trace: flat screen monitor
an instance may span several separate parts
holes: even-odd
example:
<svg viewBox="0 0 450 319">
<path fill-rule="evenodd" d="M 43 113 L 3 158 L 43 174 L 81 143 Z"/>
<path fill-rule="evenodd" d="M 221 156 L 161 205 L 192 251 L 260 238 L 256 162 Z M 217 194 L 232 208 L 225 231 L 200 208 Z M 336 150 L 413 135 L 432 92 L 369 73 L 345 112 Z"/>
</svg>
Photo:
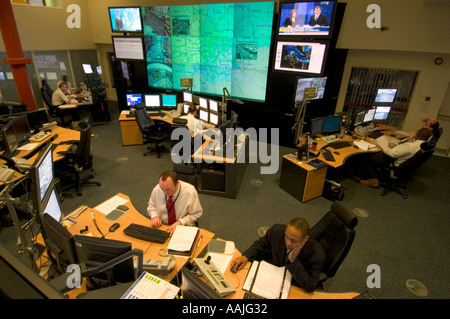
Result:
<svg viewBox="0 0 450 319">
<path fill-rule="evenodd" d="M 147 107 L 154 108 L 161 107 L 160 96 L 159 94 L 146 94 L 144 95 L 145 105 Z"/>
<path fill-rule="evenodd" d="M 324 72 L 324 67 L 327 51 L 327 44 L 325 43 L 302 41 L 277 41 L 274 55 L 275 59 L 273 67 L 275 71 L 279 71 L 294 74 L 315 74 L 320 75 Z"/>
<path fill-rule="evenodd" d="M 372 121 L 373 121 L 376 109 L 374 108 L 372 109 L 370 109 L 366 111 L 363 121 L 363 123 L 368 123 Z"/>
<path fill-rule="evenodd" d="M 214 125 L 218 125 L 219 123 L 219 119 L 218 115 L 210 112 L 209 115 L 209 123 Z"/>
<path fill-rule="evenodd" d="M 209 122 L 209 115 L 208 111 L 201 109 L 199 109 L 199 117 L 202 121 Z"/>
<path fill-rule="evenodd" d="M 189 106 L 191 105 L 187 104 L 183 104 L 183 112 L 184 114 L 188 114 Z"/>
<path fill-rule="evenodd" d="M 365 111 L 361 111 L 356 114 L 355 119 L 353 125 L 356 126 L 357 126 L 363 123 L 363 122 L 365 115 L 366 112 Z"/>
<path fill-rule="evenodd" d="M 183 299 L 223 299 L 223 297 L 215 290 L 208 285 L 204 281 L 191 271 L 185 267 L 183 267 L 181 273 L 182 271 L 182 280 L 181 287 Z"/>
<path fill-rule="evenodd" d="M 374 116 L 374 120 L 381 120 L 379 121 L 387 120 L 390 112 L 391 108 L 390 106 L 377 106 L 376 109 Z"/>
<path fill-rule="evenodd" d="M 183 100 L 184 102 L 193 103 L 193 96 L 191 92 L 183 92 Z"/>
<path fill-rule="evenodd" d="M 277 36 L 310 36 L 327 38 L 331 36 L 334 20 L 337 2 L 338 1 L 317 1 L 305 0 L 303 1 L 288 2 L 282 1 L 279 5 L 279 10 L 278 29 Z"/>
<path fill-rule="evenodd" d="M 313 137 L 323 133 L 324 118 L 323 117 L 319 117 L 317 118 L 313 118 L 311 121 L 310 136 L 312 136 Z"/>
<path fill-rule="evenodd" d="M 18 145 L 15 132 L 13 126 L 11 125 L 6 124 L 1 130 L 3 149 L 4 149 L 6 154 L 9 155 L 15 152 L 18 146 Z"/>
<path fill-rule="evenodd" d="M 199 103 L 200 107 L 205 108 L 203 109 L 208 109 L 208 100 L 204 98 L 200 97 L 199 98 Z"/>
<path fill-rule="evenodd" d="M 107 262 L 116 257 L 120 256 L 125 253 L 131 251 L 131 243 L 104 238 L 93 237 L 81 235 L 74 235 L 74 239 L 77 258 L 79 263 L 85 263 L 88 269 L 92 267 L 97 267 Z M 135 280 L 134 266 L 132 256 L 130 258 L 105 271 L 90 278 L 88 284 L 98 288 L 108 286 L 117 282 L 124 283 L 130 282 Z"/>
<path fill-rule="evenodd" d="M 340 132 L 341 128 L 342 117 L 340 116 L 330 116 L 324 118 L 323 131 L 324 135 L 325 134 Z"/>
<path fill-rule="evenodd" d="M 110 7 L 108 8 L 110 19 L 110 24 L 112 32 L 143 32 L 143 27 L 141 13 L 141 7 Z"/>
<path fill-rule="evenodd" d="M 219 111 L 218 106 L 218 102 L 214 100 L 209 100 L 209 107 L 210 111 L 217 112 Z"/>
<path fill-rule="evenodd" d="M 318 77 L 320 78 L 313 77 L 312 78 L 306 77 L 300 77 L 297 79 L 297 83 L 295 93 L 295 102 L 303 101 L 304 97 L 305 89 L 315 87 L 316 89 L 316 96 L 313 98 L 308 98 L 306 99 L 311 100 L 322 99 L 324 95 L 327 78 L 328 77 Z"/>
<path fill-rule="evenodd" d="M 83 69 L 85 74 L 89 74 L 93 73 L 93 70 L 91 65 L 89 64 L 82 64 Z"/>
<path fill-rule="evenodd" d="M 50 192 L 48 196 L 43 203 L 40 213 L 43 214 L 47 214 L 52 217 L 55 221 L 61 222 L 64 216 L 61 207 L 59 199 L 55 190 L 52 184 L 50 191 Z"/>
<path fill-rule="evenodd" d="M 142 103 L 142 94 L 138 93 L 127 93 L 126 96 L 127 106 L 133 106 L 139 103 Z"/>
<path fill-rule="evenodd" d="M 30 169 L 30 175 L 32 182 L 32 198 L 34 206 L 37 211 L 40 211 L 42 207 L 42 203 L 49 193 L 54 180 L 54 173 L 53 158 L 52 145 L 48 144 L 40 151 L 36 159 Z"/>
<path fill-rule="evenodd" d="M 260 101 L 265 101 L 270 61 L 275 6 L 273 1 L 226 3 L 214 3 L 192 4 L 185 1 L 177 1 L 182 5 L 144 6 L 143 11 L 144 29 L 148 30 L 150 36 L 145 35 L 146 61 L 149 87 L 177 90 L 182 90 L 180 79 L 187 78 L 192 79 L 191 92 L 222 97 L 224 86 L 228 89 L 232 97 Z"/>
<path fill-rule="evenodd" d="M 162 106 L 165 107 L 176 107 L 177 105 L 177 95 L 175 94 L 161 94 Z"/>
<path fill-rule="evenodd" d="M 392 89 L 382 88 L 377 90 L 377 95 L 376 93 L 375 102 L 378 103 L 393 103 L 397 92 L 397 89 Z"/>
<path fill-rule="evenodd" d="M 130 60 L 143 61 L 145 58 L 143 37 L 139 36 L 112 36 L 112 41 L 115 55 L 117 59 L 126 60 Z"/>
</svg>

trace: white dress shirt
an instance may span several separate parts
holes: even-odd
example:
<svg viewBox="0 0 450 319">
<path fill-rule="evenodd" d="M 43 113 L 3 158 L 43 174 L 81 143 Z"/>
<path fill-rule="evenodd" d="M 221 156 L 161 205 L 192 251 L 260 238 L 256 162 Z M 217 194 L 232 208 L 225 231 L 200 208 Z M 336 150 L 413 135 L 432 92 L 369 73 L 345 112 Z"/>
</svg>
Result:
<svg viewBox="0 0 450 319">
<path fill-rule="evenodd" d="M 55 90 L 52 96 L 52 103 L 54 106 L 58 106 L 68 102 L 69 101 L 64 92 L 59 88 Z"/>
<path fill-rule="evenodd" d="M 175 203 L 176 220 L 181 222 L 182 225 L 192 226 L 199 220 L 202 214 L 203 210 L 199 200 L 197 191 L 193 185 L 183 181 L 179 181 L 178 189 L 173 196 L 173 199 Z M 163 224 L 168 224 L 168 212 L 166 204 L 168 198 L 161 189 L 158 184 L 154 188 L 152 192 L 148 203 L 147 212 L 151 219 L 158 217 L 160 218 Z"/>
<path fill-rule="evenodd" d="M 395 166 L 399 166 L 402 163 L 416 154 L 420 150 L 421 144 L 425 141 L 421 140 L 416 140 L 413 142 L 408 142 L 396 145 L 395 147 L 391 148 L 388 145 L 387 139 L 383 136 L 377 139 L 378 143 L 383 150 L 385 154 L 395 159 Z"/>
</svg>

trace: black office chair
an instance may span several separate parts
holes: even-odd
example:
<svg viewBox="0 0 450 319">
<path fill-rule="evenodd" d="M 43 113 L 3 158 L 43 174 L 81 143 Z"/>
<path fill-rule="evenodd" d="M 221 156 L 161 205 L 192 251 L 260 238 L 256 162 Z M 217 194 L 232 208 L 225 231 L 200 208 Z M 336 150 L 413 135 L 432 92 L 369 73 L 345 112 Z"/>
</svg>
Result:
<svg viewBox="0 0 450 319">
<path fill-rule="evenodd" d="M 399 165 L 400 166 L 394 166 L 395 160 L 393 158 L 390 160 L 389 167 L 383 168 L 388 170 L 389 174 L 388 181 L 384 184 L 384 188 L 381 194 L 382 196 L 386 195 L 389 191 L 394 191 L 402 195 L 405 200 L 408 196 L 405 191 L 406 187 L 406 183 L 414 179 L 414 174 L 420 166 L 424 163 L 433 155 L 434 151 L 434 141 L 429 141 L 421 144 L 421 149 L 413 156 Z"/>
<path fill-rule="evenodd" d="M 42 99 L 47 106 L 49 114 L 54 118 L 60 118 L 61 122 L 60 125 L 63 126 L 68 126 L 71 122 L 73 118 L 73 113 L 72 115 L 73 110 L 67 109 L 68 110 L 62 109 L 61 109 L 57 106 L 53 105 L 52 98 L 53 91 L 49 86 L 46 79 L 42 79 L 41 84 L 42 82 L 42 85 L 40 89 Z M 70 115 L 70 120 L 66 123 L 65 118 Z"/>
<path fill-rule="evenodd" d="M 197 190 L 198 188 L 198 180 L 195 166 L 191 165 L 181 164 L 174 164 L 173 170 L 178 174 L 179 179 L 186 182 L 192 184 Z"/>
<path fill-rule="evenodd" d="M 316 239 L 322 247 L 326 255 L 326 258 L 322 272 L 320 276 L 317 288 L 323 288 L 323 283 L 329 278 L 334 277 L 338 269 L 346 257 L 353 243 L 355 236 L 355 228 L 358 222 L 357 217 L 339 201 L 335 201 L 331 206 L 331 210 L 315 225 L 310 230 L 310 236 Z"/>
<path fill-rule="evenodd" d="M 79 122 L 80 132 L 80 141 L 72 141 L 73 145 L 66 151 L 62 151 L 57 154 L 65 155 L 61 170 L 70 174 L 75 177 L 75 183 L 71 185 L 63 187 L 63 190 L 77 186 L 77 193 L 80 197 L 82 194 L 82 185 L 94 185 L 101 186 L 100 182 L 90 180 L 95 177 L 92 175 L 86 175 L 83 179 L 81 176 L 83 172 L 88 169 L 93 170 L 93 156 L 91 152 L 91 136 L 92 138 L 91 126 L 88 121 L 88 118 L 84 118 Z"/>
<path fill-rule="evenodd" d="M 162 152 L 169 152 L 161 143 L 169 139 L 169 135 L 167 126 L 163 124 L 159 123 L 158 124 L 153 121 L 147 111 L 143 103 L 135 104 L 135 117 L 139 128 L 143 136 L 144 143 L 151 142 L 155 144 L 155 148 L 148 147 L 146 152 L 142 155 L 146 156 L 152 153 L 152 152 L 156 152 L 159 159 Z"/>
</svg>

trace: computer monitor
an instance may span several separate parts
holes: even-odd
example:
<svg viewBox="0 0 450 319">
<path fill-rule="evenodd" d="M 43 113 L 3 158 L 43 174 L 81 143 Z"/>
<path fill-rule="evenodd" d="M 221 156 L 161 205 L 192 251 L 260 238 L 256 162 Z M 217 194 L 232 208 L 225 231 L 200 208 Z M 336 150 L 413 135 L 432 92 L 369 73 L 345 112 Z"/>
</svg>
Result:
<svg viewBox="0 0 450 319">
<path fill-rule="evenodd" d="M 200 97 L 199 98 L 199 104 L 201 108 L 208 109 L 208 100 L 204 98 Z"/>
<path fill-rule="evenodd" d="M 184 91 L 183 94 L 183 100 L 184 102 L 193 103 L 193 94 L 190 92 L 188 92 Z"/>
<path fill-rule="evenodd" d="M 12 126 L 13 125 L 16 136 L 17 142 L 19 146 L 24 142 L 28 140 L 28 139 L 31 135 L 31 131 L 30 127 L 28 123 L 28 120 L 26 115 L 22 115 L 18 117 L 17 117 L 12 120 L 11 119 Z"/>
<path fill-rule="evenodd" d="M 88 269 L 92 267 L 97 267 L 107 262 L 116 257 L 128 252 L 132 249 L 131 243 L 104 238 L 93 237 L 81 235 L 74 235 L 75 248 L 77 257 L 79 263 L 85 263 Z M 110 286 L 118 282 L 123 283 L 135 281 L 135 273 L 134 269 L 133 258 L 132 257 L 103 272 L 87 279 L 88 285 L 98 288 Z"/>
<path fill-rule="evenodd" d="M 203 109 L 199 108 L 199 117 L 202 121 L 209 122 L 209 115 L 208 111 L 207 111 Z"/>
<path fill-rule="evenodd" d="M 219 116 L 217 114 L 210 112 L 209 115 L 209 123 L 217 126 L 219 123 Z"/>
<path fill-rule="evenodd" d="M 189 106 L 191 105 L 187 104 L 183 104 L 183 112 L 184 114 L 188 114 Z"/>
<path fill-rule="evenodd" d="M 160 95 L 158 94 L 145 94 L 144 97 L 145 106 L 148 108 L 158 108 L 161 106 Z"/>
<path fill-rule="evenodd" d="M 363 123 L 368 123 L 373 121 L 376 109 L 374 108 L 372 109 L 370 109 L 366 111 L 363 121 Z"/>
<path fill-rule="evenodd" d="M 161 94 L 162 107 L 172 109 L 177 107 L 177 95 L 175 94 Z"/>
<path fill-rule="evenodd" d="M 219 112 L 218 103 L 217 101 L 213 100 L 209 100 L 209 109 L 210 111 Z"/>
<path fill-rule="evenodd" d="M 330 116 L 324 118 L 323 130 L 323 134 L 327 134 L 340 132 L 342 123 L 342 117 L 340 116 Z"/>
<path fill-rule="evenodd" d="M 182 271 L 182 280 L 181 287 L 183 299 L 223 299 L 223 297 L 215 290 L 209 286 L 204 281 L 191 271 L 185 267 L 183 267 L 181 273 Z"/>
<path fill-rule="evenodd" d="M 310 88 L 315 87 L 316 89 L 316 96 L 312 98 L 307 98 L 307 100 L 311 100 L 322 99 L 324 95 L 327 77 L 318 77 L 320 78 L 314 77 L 298 77 L 297 82 L 295 93 L 295 97 L 294 98 L 295 102 L 304 101 L 304 93 L 306 88 Z"/>
<path fill-rule="evenodd" d="M 310 136 L 316 136 L 323 133 L 324 117 L 319 117 L 317 118 L 313 118 L 311 121 Z"/>
<path fill-rule="evenodd" d="M 52 145 L 48 143 L 39 153 L 36 159 L 31 167 L 29 172 L 32 183 L 32 198 L 33 204 L 36 210 L 39 211 L 42 209 L 42 203 L 44 199 L 49 194 L 54 178 L 54 171 L 53 160 Z"/>
<path fill-rule="evenodd" d="M 142 32 L 143 28 L 141 12 L 141 7 L 110 7 L 108 8 L 110 19 L 111 32 L 131 32 L 133 33 L 138 32 Z"/>
<path fill-rule="evenodd" d="M 356 114 L 355 119 L 353 125 L 355 127 L 363 123 L 363 122 L 365 115 L 365 111 L 361 111 Z"/>
<path fill-rule="evenodd" d="M 377 93 L 375 98 L 375 102 L 378 103 L 393 103 L 397 92 L 397 89 L 393 89 L 379 88 L 381 89 L 377 89 Z"/>
<path fill-rule="evenodd" d="M 127 106 L 133 106 L 139 103 L 142 103 L 142 94 L 138 93 L 127 93 L 126 96 Z"/>
<path fill-rule="evenodd" d="M 93 70 L 91 64 L 82 64 L 83 69 L 85 74 L 89 74 L 93 73 Z"/>
<path fill-rule="evenodd" d="M 53 184 L 52 184 L 48 195 L 44 200 L 42 206 L 40 210 L 41 215 L 46 214 L 50 216 L 55 220 L 59 222 L 61 222 L 64 216 L 64 215 L 61 208 L 60 202 Z"/>
<path fill-rule="evenodd" d="M 390 112 L 391 108 L 390 106 L 377 106 L 376 109 L 374 116 L 374 120 L 378 120 L 380 121 L 387 120 Z"/>
<path fill-rule="evenodd" d="M 14 128 L 10 123 L 7 123 L 1 130 L 2 142 L 2 146 L 7 156 L 9 156 L 13 154 L 16 150 L 18 146 L 18 145 Z"/>
</svg>

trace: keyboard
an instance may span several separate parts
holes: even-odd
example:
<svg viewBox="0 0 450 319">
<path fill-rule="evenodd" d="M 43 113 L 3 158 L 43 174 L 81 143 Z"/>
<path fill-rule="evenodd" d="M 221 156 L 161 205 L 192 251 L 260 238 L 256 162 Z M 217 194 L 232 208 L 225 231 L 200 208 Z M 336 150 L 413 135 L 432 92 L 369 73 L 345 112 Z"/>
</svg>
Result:
<svg viewBox="0 0 450 319">
<path fill-rule="evenodd" d="M 328 161 L 335 161 L 335 159 L 331 152 L 327 149 L 324 149 L 320 151 L 324 152 L 323 153 L 324 158 Z"/>
<path fill-rule="evenodd" d="M 243 298 L 244 299 L 265 299 L 263 298 L 258 296 L 247 292 L 245 292 Z"/>
<path fill-rule="evenodd" d="M 0 181 L 2 182 L 6 182 L 10 180 L 14 174 L 15 172 L 15 170 L 9 168 L 5 165 L 0 165 Z"/>
<path fill-rule="evenodd" d="M 354 299 L 376 299 L 372 294 L 367 291 L 366 291 L 362 293 L 353 298 Z"/>
<path fill-rule="evenodd" d="M 29 141 L 34 142 L 40 142 L 42 141 L 51 135 L 53 133 L 49 132 L 42 131 L 29 137 Z"/>
<path fill-rule="evenodd" d="M 330 143 L 329 142 L 329 146 L 333 148 L 334 149 L 338 149 L 347 147 L 352 146 L 352 142 L 346 141 L 338 141 Z"/>
<path fill-rule="evenodd" d="M 145 226 L 132 223 L 122 231 L 127 235 L 136 238 L 152 242 L 159 243 L 164 243 L 169 236 L 169 232 L 150 227 Z"/>
</svg>

